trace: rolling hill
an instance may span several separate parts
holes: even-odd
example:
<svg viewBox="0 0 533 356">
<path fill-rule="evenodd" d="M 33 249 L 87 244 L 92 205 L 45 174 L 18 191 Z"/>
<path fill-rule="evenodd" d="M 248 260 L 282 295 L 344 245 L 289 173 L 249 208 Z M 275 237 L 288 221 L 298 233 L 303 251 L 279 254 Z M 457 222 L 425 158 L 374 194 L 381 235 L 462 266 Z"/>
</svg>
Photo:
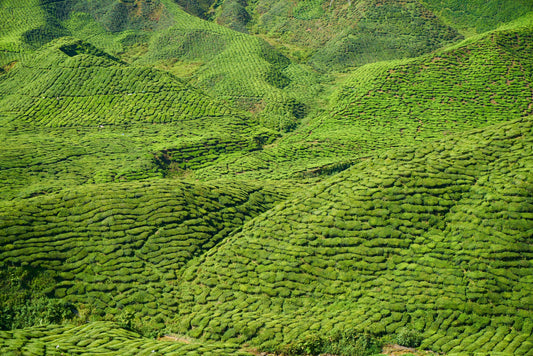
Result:
<svg viewBox="0 0 533 356">
<path fill-rule="evenodd" d="M 181 330 L 192 335 L 227 341 L 248 340 L 272 351 L 301 338 L 317 336 L 327 337 L 337 331 L 354 330 L 379 334 L 392 334 L 405 326 L 418 330 L 423 336 L 422 345 L 443 352 L 480 352 L 499 351 L 518 354 L 531 352 L 532 342 L 531 303 L 532 285 L 531 214 L 532 120 L 528 117 L 523 119 L 404 149 L 391 150 L 364 161 L 285 202 L 255 219 L 211 253 L 205 256 L 184 272 L 180 298 Z"/>
<path fill-rule="evenodd" d="M 530 355 L 533 351 L 533 133 L 533 4 L 527 1 L 379 0 L 328 1 L 154 0 L 3 0 L 0 6 L 0 350 L 8 354 L 343 355 L 376 355 L 402 344 L 412 353 Z"/>
</svg>

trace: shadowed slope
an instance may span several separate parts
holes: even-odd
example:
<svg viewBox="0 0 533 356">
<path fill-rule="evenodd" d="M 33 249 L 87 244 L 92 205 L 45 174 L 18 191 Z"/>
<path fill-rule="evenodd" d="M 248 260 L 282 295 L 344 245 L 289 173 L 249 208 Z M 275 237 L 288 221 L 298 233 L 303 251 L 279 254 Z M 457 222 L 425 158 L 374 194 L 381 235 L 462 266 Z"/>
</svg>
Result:
<svg viewBox="0 0 533 356">
<path fill-rule="evenodd" d="M 426 53 L 460 39 L 459 34 L 453 29 L 445 25 L 433 14 L 416 1 L 382 1 L 378 0 L 330 1 L 319 0 L 283 1 L 262 0 L 250 2 L 246 9 L 251 13 L 247 16 L 234 9 L 242 3 L 237 0 L 225 0 L 217 13 L 217 21 L 236 28 L 249 28 L 251 32 L 263 36 L 293 58 L 308 63 L 323 71 L 338 71 L 372 62 L 416 56 Z M 228 11 L 229 7 L 235 10 Z"/>
<path fill-rule="evenodd" d="M 439 141 L 388 152 L 358 164 L 293 199 L 284 202 L 254 220 L 216 250 L 206 255 L 184 273 L 180 298 L 181 329 L 192 336 L 219 340 L 248 341 L 265 349 L 277 349 L 280 345 L 314 335 L 326 336 L 338 331 L 355 330 L 391 335 L 404 326 L 418 330 L 423 336 L 422 346 L 443 352 L 500 351 L 517 354 L 528 354 L 532 340 L 532 258 L 531 237 L 533 141 L 531 118 L 525 118 Z"/>
<path fill-rule="evenodd" d="M 533 10 L 533 3 L 527 0 L 471 0 L 467 1 L 445 0 L 422 0 L 421 3 L 436 13 L 448 23 L 462 31 L 469 32 L 474 31 L 480 33 L 493 29 L 500 25 L 516 19 L 524 15 Z"/>
</svg>

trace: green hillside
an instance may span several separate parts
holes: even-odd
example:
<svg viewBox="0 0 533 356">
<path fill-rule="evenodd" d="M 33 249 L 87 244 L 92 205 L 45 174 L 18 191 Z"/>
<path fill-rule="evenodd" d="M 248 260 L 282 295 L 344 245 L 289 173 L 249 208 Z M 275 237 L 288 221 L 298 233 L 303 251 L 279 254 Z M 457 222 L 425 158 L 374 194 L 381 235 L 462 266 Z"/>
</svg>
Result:
<svg viewBox="0 0 533 356">
<path fill-rule="evenodd" d="M 2 204 L 0 220 L 0 235 L 2 242 L 0 253 L 3 268 L 14 266 L 51 273 L 52 279 L 34 278 L 37 283 L 27 283 L 32 286 L 47 283 L 43 296 L 55 296 L 80 307 L 92 309 L 95 315 L 111 317 L 127 307 L 144 325 L 153 324 L 152 328 L 164 328 L 163 322 L 173 319 L 177 311 L 176 282 L 181 269 L 191 260 L 207 252 L 226 236 L 285 196 L 287 188 L 276 188 L 265 185 L 223 183 L 206 185 L 160 180 L 140 183 L 122 183 L 91 185 L 45 196 Z M 19 320 L 17 289 L 1 305 L 4 312 L 11 310 L 13 314 L 1 328 L 9 327 L 9 320 Z M 23 275 L 14 270 L 15 276 Z"/>
<path fill-rule="evenodd" d="M 349 1 L 209 0 L 0 0 L 0 350 L 7 355 L 314 355 L 533 355 L 533 4 L 524 0 L 353 0 Z"/>
<path fill-rule="evenodd" d="M 458 32 L 442 23 L 436 16 L 416 1 L 385 1 L 377 0 L 339 1 L 308 0 L 295 2 L 262 0 L 255 1 L 249 6 L 252 19 L 248 25 L 251 32 L 261 34 L 289 52 L 298 59 L 307 61 L 315 67 L 326 71 L 343 69 L 381 60 L 393 59 L 416 56 L 431 51 L 460 38 Z M 221 11 L 218 16 L 219 22 L 223 22 L 227 12 Z M 240 3 L 236 0 L 226 0 L 221 7 L 233 3 Z"/>
<path fill-rule="evenodd" d="M 430 9 L 436 12 L 445 22 L 450 24 L 461 31 L 466 33 L 473 32 L 481 33 L 492 29 L 525 15 L 533 10 L 533 5 L 530 1 L 524 0 L 475 0 L 471 1 L 443 0 L 422 0 L 420 2 Z"/>
<path fill-rule="evenodd" d="M 418 331 L 422 337 L 422 346 L 443 352 L 480 352 L 499 351 L 511 354 L 527 354 L 533 345 L 531 310 L 533 289 L 531 256 L 532 206 L 532 121 L 530 117 L 430 143 L 426 142 L 406 149 L 392 150 L 360 163 L 287 201 L 255 219 L 213 252 L 200 259 L 183 274 L 180 292 L 181 331 L 193 336 L 226 341 L 249 341 L 267 350 L 281 350 L 282 346 L 310 338 L 329 337 L 335 333 L 353 330 L 381 335 L 394 333 L 405 327 Z"/>
<path fill-rule="evenodd" d="M 54 2 L 37 4 L 29 0 L 25 0 L 18 4 L 5 3 L 5 21 L 11 23 L 22 22 L 35 11 L 43 18 L 54 18 L 54 27 L 44 31 L 38 17 L 26 26 L 31 36 L 14 33 L 11 28 L 0 29 L 5 38 L 4 46 L 0 41 L 0 66 L 11 65 L 31 54 L 37 47 L 33 43 L 45 44 L 54 39 L 68 35 L 81 39 L 126 62 L 159 67 L 192 81 L 195 85 L 209 94 L 243 109 L 264 114 L 259 118 L 264 124 L 277 130 L 289 130 L 305 115 L 305 102 L 320 89 L 319 80 L 311 75 L 297 76 L 292 73 L 308 73 L 310 69 L 291 66 L 289 61 L 278 53 L 264 41 L 254 37 L 240 34 L 223 27 L 188 14 L 171 0 L 124 2 L 117 0 L 112 2 L 104 1 L 71 0 L 66 2 L 68 6 L 61 6 Z M 283 89 L 289 85 L 293 87 L 315 87 L 314 92 L 296 95 L 292 92 Z M 6 16 L 12 7 L 16 7 L 15 18 Z"/>
<path fill-rule="evenodd" d="M 354 71 L 337 87 L 323 113 L 303 122 L 298 128 L 262 150 L 241 155 L 232 155 L 218 164 L 198 170 L 195 176 L 204 178 L 240 172 L 239 177 L 292 177 L 328 174 L 345 168 L 362 158 L 367 158 L 377 150 L 406 145 L 417 142 L 442 138 L 452 133 L 533 114 L 531 102 L 531 86 L 533 71 L 531 58 L 533 29 L 531 16 L 507 29 L 491 32 L 461 42 L 451 47 L 415 59 L 380 62 L 363 66 Z"/>
<path fill-rule="evenodd" d="M 167 123 L 207 118 L 214 120 L 225 115 L 236 115 L 236 112 L 217 100 L 207 96 L 166 72 L 147 67 L 135 67 L 127 66 L 113 57 L 82 41 L 69 38 L 63 38 L 51 42 L 32 56 L 20 63 L 0 78 L 1 115 L 11 115 L 17 125 L 70 126 L 127 125 L 135 123 Z"/>
</svg>

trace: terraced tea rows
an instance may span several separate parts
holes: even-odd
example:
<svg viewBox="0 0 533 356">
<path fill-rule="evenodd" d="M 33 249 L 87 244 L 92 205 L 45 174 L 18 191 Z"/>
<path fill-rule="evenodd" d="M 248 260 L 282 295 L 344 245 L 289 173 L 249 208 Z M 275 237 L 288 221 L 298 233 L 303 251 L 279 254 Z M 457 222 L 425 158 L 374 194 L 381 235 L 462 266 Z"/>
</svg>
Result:
<svg viewBox="0 0 533 356">
<path fill-rule="evenodd" d="M 414 56 L 429 52 L 459 39 L 459 34 L 453 29 L 447 26 L 417 1 L 385 1 L 361 0 L 347 2 L 314 0 L 293 2 L 279 1 L 255 1 L 247 7 L 251 14 L 251 20 L 247 27 L 254 33 L 262 34 L 289 56 L 324 71 L 344 71 L 348 67 L 354 67 L 373 62 Z M 225 0 L 226 5 L 234 0 Z"/>
<path fill-rule="evenodd" d="M 310 75 L 294 76 L 295 71 L 283 73 L 289 62 L 277 63 L 278 54 L 262 40 L 232 31 L 222 26 L 199 19 L 184 12 L 172 1 L 139 2 L 138 10 L 143 13 L 136 14 L 129 3 L 117 3 L 110 5 L 105 2 L 72 1 L 66 9 L 58 8 L 55 3 L 38 5 L 29 0 L 25 0 L 16 7 L 26 12 L 40 8 L 40 18 L 51 18 L 58 16 L 48 39 L 39 39 L 44 44 L 55 38 L 71 34 L 130 62 L 146 66 L 156 66 L 177 74 L 185 73 L 188 80 L 193 73 L 193 84 L 209 94 L 240 108 L 256 112 L 263 112 L 262 122 L 272 128 L 285 130 L 295 125 L 303 115 L 294 111 L 294 105 L 302 106 L 301 99 L 310 100 L 313 94 L 296 95 L 272 78 L 281 78 L 298 86 L 305 86 L 315 93 L 320 90 L 320 85 L 315 79 L 309 86 Z M 187 93 L 189 101 L 176 94 L 184 92 L 171 84 L 163 73 L 146 68 L 100 68 L 110 64 L 100 61 L 91 64 L 84 56 L 75 56 L 58 69 L 46 58 L 47 66 L 33 65 L 34 71 L 18 76 L 17 83 L 28 81 L 29 86 L 52 88 L 44 98 L 34 93 L 20 93 L 35 96 L 33 102 L 20 103 L 20 95 L 12 96 L 7 103 L 9 111 L 28 116 L 45 116 L 44 122 L 52 121 L 57 125 L 65 125 L 76 117 L 81 119 L 87 114 L 82 109 L 86 107 L 115 123 L 147 119 L 156 122 L 170 122 L 188 116 L 218 116 L 228 110 L 227 105 L 199 97 Z M 7 50 L 0 63 L 1 67 L 24 59 L 33 52 L 31 47 L 26 51 L 19 47 Z M 37 35 L 42 34 L 37 23 L 27 27 Z M 39 71 L 53 68 L 52 72 L 40 79 Z M 159 8 L 159 13 L 151 15 L 147 8 Z M 119 16 L 119 28 L 109 19 Z M 6 27 L 5 38 L 12 36 Z M 20 45 L 28 45 L 23 40 L 17 40 Z M 63 76 L 54 81 L 60 71 Z M 15 94 L 11 87 L 6 93 Z M 300 71 L 311 72 L 303 66 Z M 61 97 L 67 92 L 68 98 Z"/>
<path fill-rule="evenodd" d="M 0 350 L 12 354 L 258 354 L 265 351 L 286 354 L 359 354 L 389 342 L 432 349 L 440 353 L 530 355 L 533 349 L 533 240 L 533 110 L 532 71 L 533 18 L 531 13 L 498 29 L 415 59 L 374 63 L 350 72 L 348 66 L 426 53 L 466 35 L 514 19 L 533 9 L 530 4 L 501 0 L 477 1 L 434 0 L 276 1 L 70 0 L 66 1 L 6 0 L 0 2 L 0 303 Z"/>
<path fill-rule="evenodd" d="M 293 112 L 294 101 L 301 105 L 302 98 L 296 93 L 283 89 L 291 81 L 296 85 L 304 85 L 316 92 L 321 88 L 316 79 L 308 86 L 311 76 L 297 76 L 284 72 L 290 62 L 261 39 L 233 31 L 213 23 L 201 20 L 184 12 L 169 0 L 161 0 L 173 17 L 174 23 L 172 27 L 155 35 L 148 45 L 146 52 L 137 58 L 135 63 L 150 64 L 157 63 L 172 71 L 180 72 L 182 66 L 192 63 L 198 68 L 189 74 L 191 81 L 200 88 L 211 95 L 224 100 L 238 107 L 257 114 L 262 113 L 261 122 L 272 128 L 285 130 L 295 125 L 301 117 Z M 303 72 L 309 72 L 306 68 L 302 67 Z"/>
<path fill-rule="evenodd" d="M 235 111 L 216 100 L 208 97 L 172 76 L 164 72 L 145 67 L 129 67 L 112 60 L 110 56 L 81 41 L 69 39 L 61 39 L 51 44 L 29 61 L 25 61 L 1 78 L 0 95 L 4 98 L 2 104 L 3 114 L 11 114 L 17 123 L 26 125 L 67 126 L 93 126 L 109 124 L 130 124 L 135 122 L 154 123 L 168 123 L 201 118 L 212 119 L 226 115 L 236 115 Z"/>
<path fill-rule="evenodd" d="M 276 134 L 267 130 L 250 127 L 246 122 L 234 117 L 221 117 L 213 120 L 189 120 L 168 125 L 131 124 L 126 127 L 105 126 L 94 128 L 51 128 L 15 129 L 19 124 L 2 121 L 4 125 L 0 137 L 5 147 L 0 152 L 0 197 L 7 199 L 27 197 L 48 192 L 60 190 L 65 186 L 89 183 L 100 183 L 136 180 L 165 176 L 178 176 L 189 175 L 195 170 L 206 166 L 230 153 L 257 150 L 274 139 Z"/>
<path fill-rule="evenodd" d="M 260 151 L 233 158 L 228 157 L 229 161 L 210 167 L 197 173 L 201 177 L 217 176 L 218 172 L 247 171 L 242 177 L 257 178 L 265 176 L 292 177 L 330 167 L 342 166 L 371 155 L 376 151 L 426 140 L 440 139 L 452 133 L 533 114 L 533 93 L 531 88 L 533 68 L 530 56 L 533 30 L 531 16 L 515 27 L 483 35 L 434 54 L 417 58 L 412 60 L 374 63 L 357 69 L 331 98 L 331 109 L 319 116 L 307 121 L 293 132 L 286 135 L 275 144 Z"/>
<path fill-rule="evenodd" d="M 64 354 L 87 355 L 107 355 L 111 354 L 132 355 L 242 355 L 251 355 L 239 349 L 239 345 L 234 345 L 219 343 L 197 343 L 190 339 L 175 340 L 171 336 L 159 341 L 151 339 L 143 338 L 137 333 L 120 328 L 115 323 L 107 322 L 95 322 L 87 325 L 77 326 L 57 326 L 35 327 L 12 331 L 0 331 L 0 349 L 9 353 L 22 353 L 26 355 L 41 355 L 45 354 L 56 355 Z"/>
<path fill-rule="evenodd" d="M 530 117 L 444 140 L 392 151 L 360 163 L 256 218 L 214 252 L 203 256 L 183 274 L 179 292 L 181 331 L 195 337 L 235 342 L 249 341 L 267 350 L 274 350 L 285 344 L 309 337 L 350 330 L 380 334 L 393 334 L 403 327 L 411 328 L 423 334 L 422 346 L 441 352 L 488 352 L 496 349 L 509 354 L 529 354 L 533 340 L 531 261 L 533 254 L 531 238 L 533 203 L 531 196 L 532 183 L 533 122 Z"/>
<path fill-rule="evenodd" d="M 113 316 L 124 308 L 135 312 L 136 317 L 143 320 L 143 326 L 151 325 L 156 329 L 164 328 L 164 323 L 174 319 L 178 309 L 176 289 L 179 285 L 180 269 L 194 258 L 212 249 L 224 238 L 251 218 L 268 209 L 283 197 L 288 189 L 274 188 L 268 185 L 222 183 L 206 185 L 182 183 L 175 181 L 158 180 L 147 182 L 117 183 L 106 185 L 87 186 L 33 199 L 2 204 L 0 223 L 0 260 L 4 268 L 13 265 L 55 271 L 58 276 L 56 285 L 50 285 L 46 292 L 85 308 L 94 309 L 95 314 Z"/>
</svg>

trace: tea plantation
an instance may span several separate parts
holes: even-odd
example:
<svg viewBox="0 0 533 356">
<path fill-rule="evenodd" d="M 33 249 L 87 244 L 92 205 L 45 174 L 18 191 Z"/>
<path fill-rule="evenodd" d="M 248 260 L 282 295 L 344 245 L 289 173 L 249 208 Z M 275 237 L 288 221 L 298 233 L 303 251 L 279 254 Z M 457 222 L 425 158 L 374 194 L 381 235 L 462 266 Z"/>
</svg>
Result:
<svg viewBox="0 0 533 356">
<path fill-rule="evenodd" d="M 390 355 L 401 353 L 416 355 L 533 355 L 533 3 L 523 0 L 386 0 L 323 1 L 233 0 L 1 0 L 0 5 L 0 351 L 8 355 Z"/>
<path fill-rule="evenodd" d="M 533 292 L 531 256 L 532 202 L 531 117 L 446 139 L 387 152 L 364 161 L 285 202 L 255 219 L 211 254 L 199 260 L 184 273 L 180 297 L 181 331 L 216 340 L 234 341 L 249 339 L 265 348 L 274 350 L 301 338 L 321 336 L 352 329 L 381 335 L 393 334 L 404 326 L 422 333 L 422 346 L 445 352 L 501 351 L 511 354 L 528 354 L 532 346 L 531 296 Z"/>
</svg>

